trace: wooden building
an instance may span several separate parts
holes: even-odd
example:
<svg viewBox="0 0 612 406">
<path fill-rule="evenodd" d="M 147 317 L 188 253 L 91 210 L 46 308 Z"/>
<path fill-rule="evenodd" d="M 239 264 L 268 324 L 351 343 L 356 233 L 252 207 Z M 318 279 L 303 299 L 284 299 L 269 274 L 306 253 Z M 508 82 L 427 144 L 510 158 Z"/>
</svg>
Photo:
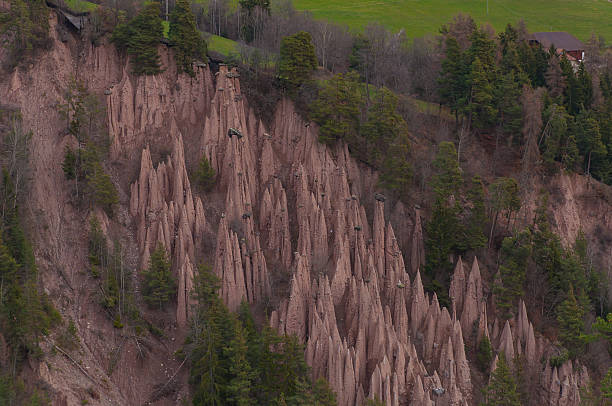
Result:
<svg viewBox="0 0 612 406">
<path fill-rule="evenodd" d="M 543 48 L 547 49 L 551 48 L 551 46 L 555 48 L 558 55 L 565 54 L 570 61 L 574 63 L 579 63 L 584 60 L 585 55 L 584 50 L 585 49 L 584 44 L 572 35 L 566 32 L 536 32 L 538 33 L 533 33 L 529 39 L 530 43 L 539 43 Z"/>
</svg>

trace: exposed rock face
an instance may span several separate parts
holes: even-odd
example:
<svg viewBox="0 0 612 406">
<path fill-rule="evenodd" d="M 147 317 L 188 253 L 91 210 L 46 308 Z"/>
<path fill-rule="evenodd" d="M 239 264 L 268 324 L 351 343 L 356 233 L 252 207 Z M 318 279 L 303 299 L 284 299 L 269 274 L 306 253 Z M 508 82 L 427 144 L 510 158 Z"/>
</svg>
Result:
<svg viewBox="0 0 612 406">
<path fill-rule="evenodd" d="M 188 317 L 191 299 L 189 294 L 193 287 L 194 265 L 196 261 L 195 252 L 206 226 L 203 205 L 199 197 L 193 197 L 185 165 L 183 141 L 181 136 L 177 134 L 174 138 L 173 154 L 164 162 L 160 163 L 154 170 L 149 149 L 142 150 L 140 177 L 131 187 L 130 213 L 137 221 L 137 234 L 140 250 L 141 268 L 148 266 L 149 256 L 158 244 L 164 247 L 172 260 L 173 270 L 177 277 L 178 284 L 177 303 L 177 323 L 184 327 Z"/>
<path fill-rule="evenodd" d="M 541 367 L 540 359 L 548 357 L 549 343 L 536 333 L 522 302 L 515 319 L 503 322 L 487 311 L 482 278 L 489 274 L 474 259 L 469 268 L 458 259 L 450 287 L 451 309 L 441 307 L 436 296 L 425 293 L 419 270 L 425 260 L 420 210 L 376 196 L 377 175 L 352 159 L 346 146 L 337 146 L 333 151 L 317 142 L 317 127 L 303 122 L 287 99 L 279 103 L 270 129 L 256 118 L 241 93 L 238 76 L 222 65 L 216 75 L 206 68 L 198 68 L 194 78 L 176 74 L 167 51 L 162 51 L 165 73 L 151 77 L 132 78 L 127 64 L 121 63 L 111 47 L 87 48 L 84 69 L 88 85 L 95 91 L 111 90 L 106 98 L 112 160 L 119 163 L 140 155 L 140 169 L 136 178 L 128 179 L 130 192 L 121 191 L 124 203 L 129 200 L 129 211 L 122 220 L 135 230 L 139 269 L 147 266 L 151 251 L 160 243 L 169 252 L 178 282 L 176 323 L 183 328 L 189 319 L 190 296 L 196 264 L 207 261 L 221 280 L 221 298 L 235 311 L 243 300 L 260 304 L 272 297 L 282 299 L 271 315 L 270 324 L 283 333 L 296 334 L 306 345 L 305 355 L 314 377 L 325 376 L 337 393 L 340 406 L 362 405 L 366 398 L 378 397 L 387 405 L 474 405 L 479 390 L 473 384 L 465 347 L 473 348 L 484 335 L 490 338 L 497 357 L 502 351 L 508 360 L 520 353 L 534 372 L 540 404 L 575 405 L 579 399 L 579 388 L 589 379 L 585 367 L 568 362 L 559 368 Z M 49 90 L 48 105 L 37 108 L 26 104 L 50 83 L 66 81 L 69 71 L 56 79 L 51 72 L 31 85 L 18 72 L 1 85 L 10 100 L 23 105 L 25 122 L 36 132 L 32 154 L 37 163 L 33 197 L 34 207 L 48 210 L 53 261 L 44 264 L 46 269 L 54 269 L 55 262 L 78 269 L 84 266 L 75 258 L 86 250 L 70 252 L 70 243 L 62 237 L 63 206 L 70 207 L 59 165 L 66 140 L 52 139 L 62 129 L 58 119 L 50 122 L 52 102 L 60 97 L 60 89 Z M 212 194 L 199 194 L 189 181 L 186 155 L 206 155 L 217 174 L 217 183 Z M 117 378 L 112 391 L 113 404 L 142 404 L 147 383 L 138 381 L 137 360 L 123 361 L 135 381 Z M 70 52 L 58 42 L 43 66 L 73 66 Z M 163 144 L 171 147 L 172 153 L 160 163 L 152 162 L 152 147 Z M 89 322 L 77 317 L 85 343 L 99 342 L 89 330 Z M 52 384 L 59 375 L 48 370 L 41 372 Z M 38 257 L 52 257 L 46 252 L 37 252 Z M 579 203 L 567 200 L 575 211 Z M 97 359 L 92 354 L 89 364 L 94 365 Z M 202 248 L 212 239 L 211 249 Z"/>
<path fill-rule="evenodd" d="M 374 198 L 376 176 L 364 176 L 344 145 L 333 152 L 317 142 L 315 125 L 306 126 L 286 100 L 279 105 L 271 130 L 256 119 L 240 95 L 240 85 L 233 72 L 221 65 L 211 103 L 199 110 L 208 112 L 194 141 L 218 173 L 216 190 L 224 195 L 224 210 L 217 222 L 214 270 L 221 280 L 221 296 L 231 310 L 236 310 L 242 300 L 256 303 L 272 295 L 270 263 L 274 263 L 274 273 L 289 273 L 288 295 L 271 314 L 270 323 L 282 333 L 294 334 L 306 344 L 306 357 L 314 377 L 324 376 L 337 393 L 339 405 L 361 405 L 366 397 L 377 397 L 388 405 L 472 404 L 475 399 L 465 347 L 483 336 L 490 337 L 496 350 L 512 360 L 515 354 L 524 354 L 528 363 L 536 366 L 547 344 L 538 345 L 522 302 L 515 321 L 488 320 L 480 266 L 475 258 L 467 272 L 461 259 L 457 262 L 449 293 L 453 311 L 440 307 L 437 297 L 425 294 L 419 269 L 424 260 L 420 213 L 399 206 L 395 207 L 414 221 L 402 229 L 402 245 L 407 247 L 409 276 L 393 225 L 385 219 L 385 198 Z M 183 326 L 188 316 L 189 291 L 199 241 L 208 227 L 201 207 L 206 204 L 192 194 L 185 167 L 184 146 L 178 128 L 170 121 L 170 138 L 173 142 L 173 155 L 154 169 L 147 148 L 142 151 L 140 179 L 132 185 L 131 213 L 137 220 L 142 262 L 159 241 L 170 250 L 180 286 L 177 322 Z M 584 372 L 569 365 L 554 371 L 540 385 L 551 389 L 541 392 L 555 404 L 574 404 Z M 131 125 L 111 123 L 111 127 L 121 129 L 118 152 L 149 141 L 149 137 L 141 140 Z M 168 119 L 156 115 L 154 108 L 141 107 L 148 112 L 135 120 L 151 133 Z M 199 72 L 200 90 L 206 95 L 210 74 Z M 373 203 L 373 215 L 368 219 L 362 200 Z M 563 392 L 554 387 L 559 380 L 568 386 Z M 127 93 L 131 91 L 127 81 L 123 81 Z M 153 84 L 149 92 L 159 92 Z"/>
</svg>

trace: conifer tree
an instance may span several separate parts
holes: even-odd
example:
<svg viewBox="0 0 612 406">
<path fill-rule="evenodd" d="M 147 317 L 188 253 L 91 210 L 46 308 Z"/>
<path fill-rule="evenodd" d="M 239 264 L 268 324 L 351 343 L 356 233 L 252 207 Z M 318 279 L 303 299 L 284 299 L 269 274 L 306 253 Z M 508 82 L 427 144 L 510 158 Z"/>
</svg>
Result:
<svg viewBox="0 0 612 406">
<path fill-rule="evenodd" d="M 448 258 L 453 249 L 457 247 L 458 237 L 464 233 L 458 218 L 460 209 L 458 201 L 462 179 L 455 147 L 452 142 L 441 142 L 433 164 L 436 171 L 431 181 L 431 185 L 434 191 L 436 198 L 431 219 L 426 226 L 427 237 L 425 242 L 426 248 L 426 269 L 432 277 L 435 270 L 448 270 L 450 265 Z"/>
<path fill-rule="evenodd" d="M 494 101 L 493 86 L 489 80 L 485 65 L 483 65 L 477 56 L 471 66 L 470 80 L 471 88 L 471 95 L 469 107 L 470 113 L 474 127 L 480 129 L 485 129 L 491 127 L 494 123 L 497 112 L 494 105 Z"/>
<path fill-rule="evenodd" d="M 214 186 L 216 179 L 216 175 L 215 171 L 210 164 L 209 160 L 207 159 L 206 155 L 202 155 L 202 157 L 199 162 L 195 175 L 196 180 L 199 185 L 205 190 L 203 191 L 209 192 Z"/>
<path fill-rule="evenodd" d="M 520 103 L 521 89 L 521 82 L 512 71 L 501 76 L 494 90 L 496 107 L 498 118 L 497 122 L 506 134 L 514 134 L 519 132 L 522 126 L 522 111 Z"/>
<path fill-rule="evenodd" d="M 609 348 L 612 352 L 612 313 L 608 313 L 606 318 L 598 317 L 595 322 L 592 326 L 593 331 L 596 333 L 596 336 L 606 339 L 609 343 Z"/>
<path fill-rule="evenodd" d="M 409 186 L 412 179 L 412 167 L 409 160 L 409 148 L 408 137 L 405 135 L 399 135 L 394 142 L 391 142 L 388 148 L 382 164 L 380 178 L 380 185 L 384 188 L 396 193 L 399 197 L 404 197 L 408 191 Z"/>
<path fill-rule="evenodd" d="M 463 113 L 469 99 L 468 74 L 468 65 L 456 39 L 449 34 L 446 39 L 445 48 L 445 58 L 442 62 L 442 68 L 438 82 L 440 86 L 439 91 L 441 99 L 447 104 L 455 115 L 455 121 L 458 122 L 459 114 Z"/>
<path fill-rule="evenodd" d="M 484 406 L 520 406 L 521 404 L 520 397 L 516 381 L 505 359 L 503 352 L 500 352 L 496 367 L 496 368 L 492 373 L 490 383 L 483 390 L 485 398 Z"/>
<path fill-rule="evenodd" d="M 488 372 L 492 359 L 492 349 L 490 341 L 487 336 L 483 336 L 480 341 L 478 345 L 478 349 L 477 356 L 478 366 L 482 372 Z"/>
<path fill-rule="evenodd" d="M 566 169 L 573 169 L 578 159 L 579 153 L 574 135 L 570 130 L 571 117 L 567 113 L 564 107 L 556 104 L 551 104 L 544 113 L 544 117 L 547 123 L 543 133 L 544 139 L 542 145 L 544 163 L 547 170 L 551 173 L 555 173 L 555 162 L 560 162 Z"/>
<path fill-rule="evenodd" d="M 314 398 L 314 406 L 336 406 L 336 396 L 330 387 L 328 382 L 323 378 L 318 378 L 315 382 L 312 390 Z"/>
<path fill-rule="evenodd" d="M 592 161 L 594 159 L 599 159 L 607 154 L 607 150 L 605 145 L 602 140 L 598 122 L 593 118 L 583 113 L 577 117 L 575 128 L 576 130 L 576 139 L 579 150 L 585 157 L 585 171 L 588 176 L 590 174 Z"/>
<path fill-rule="evenodd" d="M 470 37 L 471 44 L 467 52 L 468 58 L 468 62 L 471 66 L 475 60 L 478 59 L 483 69 L 486 73 L 486 76 L 489 81 L 494 81 L 496 73 L 496 65 L 495 61 L 496 53 L 496 45 L 494 40 L 489 37 L 487 33 L 482 27 L 473 31 Z"/>
<path fill-rule="evenodd" d="M 494 286 L 494 290 L 496 303 L 504 319 L 510 319 L 518 301 L 524 294 L 524 287 L 527 265 L 531 252 L 531 234 L 529 230 L 524 230 L 514 237 L 507 237 L 503 240 L 501 251 L 502 261 L 499 268 L 501 283 Z"/>
<path fill-rule="evenodd" d="M 584 329 L 584 309 L 576 299 L 573 286 L 571 286 L 566 298 L 561 304 L 558 309 L 558 315 L 557 319 L 559 323 L 559 337 L 562 344 L 568 349 L 569 353 L 572 358 L 582 353 L 585 344 Z"/>
<path fill-rule="evenodd" d="M 8 52 L 9 58 L 4 59 L 8 68 L 12 69 L 32 56 L 38 50 L 48 46 L 49 38 L 49 9 L 43 0 L 10 0 L 8 11 L 0 11 L 0 36 Z"/>
<path fill-rule="evenodd" d="M 465 236 L 458 247 L 463 250 L 472 250 L 486 246 L 487 239 L 484 233 L 485 226 L 487 221 L 484 199 L 484 188 L 481 177 L 477 175 L 472 178 L 470 187 L 467 192 L 467 197 L 471 207 L 467 209 L 467 213 L 464 227 Z"/>
<path fill-rule="evenodd" d="M 310 112 L 310 118 L 320 126 L 319 131 L 319 141 L 328 145 L 332 145 L 339 140 L 343 139 L 350 144 L 358 135 L 359 128 L 360 100 L 357 88 L 359 86 L 357 73 L 352 72 L 345 74 L 337 74 L 329 80 L 324 83 L 323 87 L 320 91 L 317 100 L 311 105 Z"/>
<path fill-rule="evenodd" d="M 435 173 L 432 178 L 431 185 L 437 198 L 447 203 L 451 197 L 457 200 L 462 183 L 461 171 L 459 165 L 457 153 L 455 146 L 452 142 L 441 142 L 438 148 L 438 152 L 433 163 L 435 169 Z"/>
<path fill-rule="evenodd" d="M 301 31 L 293 35 L 284 37 L 281 42 L 279 68 L 279 77 L 281 81 L 290 91 L 294 91 L 310 78 L 311 74 L 317 67 L 317 60 L 314 47 L 310 33 Z"/>
<path fill-rule="evenodd" d="M 160 7 L 158 2 L 150 2 L 145 4 L 143 8 L 135 18 L 128 22 L 117 26 L 112 35 L 112 40 L 120 50 L 125 50 L 130 55 L 133 72 L 137 75 L 153 75 L 160 72 L 160 59 L 157 49 L 160 41 L 163 36 L 163 27 L 160 15 Z"/>
<path fill-rule="evenodd" d="M 251 396 L 251 391 L 253 376 L 250 365 L 247 359 L 248 348 L 245 333 L 240 323 L 236 322 L 235 325 L 232 339 L 224 349 L 225 355 L 228 358 L 230 379 L 225 390 L 226 394 L 226 404 L 234 406 L 250 406 L 255 404 Z"/>
<path fill-rule="evenodd" d="M 170 271 L 171 265 L 167 257 L 165 248 L 160 244 L 151 255 L 149 268 L 143 272 L 144 277 L 143 296 L 146 302 L 151 306 L 158 306 L 161 310 L 165 304 L 169 302 L 176 292 L 176 282 Z"/>
<path fill-rule="evenodd" d="M 187 72 L 190 76 L 194 76 L 193 63 L 196 60 L 203 60 L 206 58 L 207 48 L 206 43 L 199 31 L 197 30 L 195 17 L 191 9 L 191 0 L 176 0 L 176 4 L 170 15 L 169 34 L 168 32 L 169 39 L 173 46 L 174 55 L 179 72 Z"/>
</svg>

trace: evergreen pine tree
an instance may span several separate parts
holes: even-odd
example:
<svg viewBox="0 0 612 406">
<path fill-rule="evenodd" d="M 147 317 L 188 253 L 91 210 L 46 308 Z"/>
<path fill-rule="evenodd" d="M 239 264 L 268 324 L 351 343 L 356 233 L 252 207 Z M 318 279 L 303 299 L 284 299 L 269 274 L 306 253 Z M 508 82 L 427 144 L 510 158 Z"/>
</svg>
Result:
<svg viewBox="0 0 612 406">
<path fill-rule="evenodd" d="M 409 160 L 409 148 L 408 137 L 405 135 L 400 135 L 388 147 L 387 152 L 383 160 L 381 170 L 379 181 L 382 187 L 395 193 L 400 197 L 404 197 L 408 191 L 412 177 L 412 167 Z"/>
<path fill-rule="evenodd" d="M 492 82 L 495 80 L 496 70 L 497 68 L 495 59 L 496 57 L 496 44 L 494 40 L 490 38 L 487 32 L 482 27 L 473 31 L 470 37 L 471 44 L 467 51 L 468 57 L 468 62 L 471 66 L 477 58 L 486 74 L 487 79 Z"/>
<path fill-rule="evenodd" d="M 529 230 L 524 230 L 515 237 L 507 237 L 503 240 L 501 251 L 502 261 L 499 268 L 501 284 L 495 284 L 494 289 L 496 304 L 500 311 L 503 319 L 510 319 L 513 315 L 513 311 L 516 307 L 518 300 L 524 295 L 524 286 L 528 261 L 531 253 L 531 234 Z"/>
<path fill-rule="evenodd" d="M 137 75 L 153 75 L 160 72 L 160 59 L 157 49 L 160 41 L 163 36 L 163 27 L 160 15 L 160 7 L 158 2 L 150 2 L 145 4 L 143 8 L 135 18 L 128 22 L 117 26 L 112 35 L 112 41 L 116 44 L 119 49 L 126 50 L 131 58 L 132 70 Z"/>
<path fill-rule="evenodd" d="M 492 359 L 492 349 L 490 341 L 488 337 L 483 336 L 480 341 L 478 345 L 477 360 L 478 366 L 482 372 L 487 372 L 490 366 Z"/>
<path fill-rule="evenodd" d="M 305 81 L 309 79 L 312 73 L 317 67 L 318 62 L 316 57 L 315 50 L 310 33 L 301 31 L 293 35 L 284 37 L 281 42 L 279 68 L 279 77 L 282 83 L 291 91 L 293 91 L 302 85 Z"/>
<path fill-rule="evenodd" d="M 336 406 L 336 395 L 330 387 L 328 382 L 324 378 L 320 378 L 315 381 L 312 391 L 314 399 L 314 406 Z"/>
<path fill-rule="evenodd" d="M 450 265 L 448 259 L 451 252 L 457 245 L 458 238 L 463 232 L 458 217 L 460 209 L 458 202 L 460 188 L 462 183 L 462 179 L 455 147 L 452 142 L 441 142 L 433 164 L 436 171 L 430 182 L 436 196 L 431 220 L 426 224 L 426 269 L 432 277 L 435 270 L 447 270 Z"/>
<path fill-rule="evenodd" d="M 480 129 L 485 129 L 491 127 L 494 123 L 497 112 L 495 108 L 493 86 L 488 77 L 488 73 L 478 57 L 477 56 L 471 66 L 470 80 L 471 88 L 471 95 L 469 109 L 474 127 Z"/>
<path fill-rule="evenodd" d="M 470 187 L 467 192 L 467 197 L 471 207 L 467 209 L 467 214 L 465 218 L 464 230 L 465 236 L 459 244 L 459 249 L 466 250 L 472 250 L 486 246 L 487 240 L 484 231 L 487 220 L 484 199 L 484 188 L 481 177 L 477 175 L 472 178 Z"/>
<path fill-rule="evenodd" d="M 445 57 L 442 63 L 442 68 L 439 79 L 439 91 L 441 100 L 447 104 L 455 115 L 456 123 L 460 113 L 463 113 L 469 99 L 468 74 L 468 65 L 456 39 L 449 34 L 446 39 L 445 48 Z"/>
<path fill-rule="evenodd" d="M 204 191 L 209 192 L 214 186 L 216 179 L 216 175 L 215 171 L 210 164 L 209 160 L 207 159 L 206 155 L 203 155 L 198 164 L 198 167 L 195 173 L 195 179 L 198 184 L 202 187 Z"/>
<path fill-rule="evenodd" d="M 159 306 L 160 310 L 173 297 L 176 291 L 176 282 L 171 273 L 171 265 L 166 254 L 165 248 L 160 244 L 151 255 L 149 267 L 143 273 L 144 279 L 143 292 L 143 296 L 146 302 L 151 306 Z"/>
<path fill-rule="evenodd" d="M 572 358 L 582 353 L 584 348 L 585 340 L 583 335 L 584 331 L 584 309 L 577 300 L 575 296 L 573 286 L 571 286 L 567 294 L 567 298 L 559 305 L 557 319 L 559 323 L 559 337 L 562 344 L 568 349 L 569 353 Z"/>
<path fill-rule="evenodd" d="M 8 68 L 12 69 L 34 55 L 35 51 L 42 49 L 49 44 L 49 9 L 43 0 L 9 0 L 9 7 L 7 11 L 0 11 L 0 37 L 3 38 L 3 45 L 8 52 L 9 58 L 5 58 L 4 62 Z"/>
<path fill-rule="evenodd" d="M 585 171 L 587 175 L 590 174 L 592 161 L 606 156 L 607 152 L 606 147 L 602 140 L 599 126 L 596 120 L 585 113 L 582 113 L 576 119 L 575 127 L 576 133 L 576 139 L 579 150 L 585 156 Z"/>
<path fill-rule="evenodd" d="M 496 109 L 498 116 L 498 122 L 505 134 L 514 134 L 519 132 L 522 126 L 522 111 L 520 102 L 521 90 L 520 82 L 512 71 L 501 76 L 501 80 L 497 81 L 495 89 L 495 97 Z"/>
<path fill-rule="evenodd" d="M 224 349 L 225 355 L 228 358 L 230 379 L 225 389 L 226 403 L 224 404 L 235 406 L 248 406 L 255 405 L 250 393 L 252 385 L 253 375 L 250 364 L 247 359 L 248 348 L 245 333 L 239 322 L 235 323 L 233 338 Z"/>
<path fill-rule="evenodd" d="M 169 40 L 172 44 L 175 58 L 179 72 L 187 72 L 190 76 L 194 76 L 193 63 L 196 60 L 205 60 L 207 49 L 206 43 L 197 29 L 195 17 L 191 9 L 191 0 L 176 0 L 176 5 L 170 14 L 169 35 Z"/>
<path fill-rule="evenodd" d="M 433 165 L 435 169 L 435 173 L 432 177 L 431 184 L 437 199 L 438 198 L 447 203 L 451 197 L 456 200 L 458 196 L 462 183 L 461 170 L 459 166 L 458 158 L 456 148 L 452 142 L 441 142 L 438 148 L 438 152 L 434 160 Z"/>
<path fill-rule="evenodd" d="M 310 106 L 310 118 L 319 125 L 319 141 L 326 144 L 332 145 L 341 138 L 350 144 L 358 136 L 359 130 L 360 98 L 358 90 L 358 76 L 353 71 L 346 74 L 337 74 L 329 80 L 325 82 L 319 92 L 318 99 Z"/>
<path fill-rule="evenodd" d="M 502 352 L 499 356 L 497 363 L 496 368 L 492 373 L 490 382 L 483 390 L 485 398 L 484 406 L 521 406 L 520 396 L 518 390 L 517 384 Z"/>
<path fill-rule="evenodd" d="M 596 333 L 596 336 L 606 339 L 609 343 L 609 348 L 612 352 L 612 313 L 608 313 L 606 318 L 598 317 L 595 322 L 592 326 L 593 331 Z"/>
</svg>

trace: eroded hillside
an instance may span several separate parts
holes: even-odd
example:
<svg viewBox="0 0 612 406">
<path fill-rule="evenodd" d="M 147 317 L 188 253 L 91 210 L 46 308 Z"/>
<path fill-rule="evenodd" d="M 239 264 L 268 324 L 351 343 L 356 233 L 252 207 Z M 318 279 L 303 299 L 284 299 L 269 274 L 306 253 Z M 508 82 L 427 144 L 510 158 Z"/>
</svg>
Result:
<svg viewBox="0 0 612 406">
<path fill-rule="evenodd" d="M 552 344 L 530 321 L 532 317 L 522 301 L 515 318 L 503 324 L 497 316 L 491 291 L 493 269 L 483 269 L 476 258 L 465 261 L 457 257 L 450 290 L 452 308 L 440 307 L 437 297 L 424 292 L 419 269 L 425 262 L 421 209 L 388 200 L 377 188 L 377 174 L 352 158 L 346 145 L 331 149 L 317 142 L 317 127 L 303 121 L 287 99 L 278 104 L 270 127 L 257 118 L 241 91 L 239 73 L 222 65 L 216 73 L 207 66 L 198 66 L 195 77 L 177 74 L 168 50 L 160 49 L 164 73 L 154 76 L 133 77 L 128 64 L 110 45 L 95 47 L 75 41 L 60 42 L 52 21 L 53 47 L 32 65 L 0 79 L 0 96 L 21 110 L 25 126 L 33 131 L 31 146 L 32 181 L 27 200 L 27 214 L 44 287 L 63 316 L 75 320 L 81 347 L 69 356 L 51 349 L 51 339 L 43 341 L 44 358 L 30 363 L 31 372 L 49 385 L 55 404 L 75 405 L 86 397 L 90 404 L 174 404 L 188 397 L 187 366 L 173 355 L 183 342 L 190 314 L 191 288 L 198 263 L 209 263 L 221 281 L 220 297 L 234 311 L 245 298 L 262 318 L 268 310 L 270 324 L 280 332 L 297 335 L 306 347 L 305 356 L 314 377 L 324 376 L 336 392 L 339 405 L 362 405 L 365 398 L 377 396 L 388 405 L 476 404 L 485 379 L 475 366 L 475 344 L 478 337 L 489 336 L 496 355 L 504 352 L 506 360 L 521 355 L 526 360 L 529 388 L 536 404 L 577 405 L 590 374 L 581 363 L 569 361 L 551 368 Z M 113 326 L 98 303 L 97 286 L 87 271 L 87 234 L 90 212 L 74 207 L 61 165 L 66 145 L 75 144 L 56 108 L 70 77 L 76 77 L 105 101 L 110 146 L 106 164 L 119 191 L 120 203 L 112 218 L 100 210 L 93 211 L 109 240 L 120 240 L 126 249 L 125 263 L 136 271 L 145 267 L 153 249 L 160 243 L 168 250 L 178 282 L 177 301 L 170 312 L 143 312 L 163 329 L 164 337 L 138 336 Z M 565 241 L 573 241 L 581 229 L 589 237 L 602 264 L 611 264 L 612 208 L 605 188 L 580 176 L 562 174 L 545 186 L 560 196 L 551 202 L 554 223 Z M 201 154 L 205 154 L 219 177 L 212 193 L 202 193 L 190 181 L 190 169 Z M 528 224 L 535 209 L 535 190 L 521 217 Z M 138 293 L 137 271 L 132 277 Z"/>
</svg>

